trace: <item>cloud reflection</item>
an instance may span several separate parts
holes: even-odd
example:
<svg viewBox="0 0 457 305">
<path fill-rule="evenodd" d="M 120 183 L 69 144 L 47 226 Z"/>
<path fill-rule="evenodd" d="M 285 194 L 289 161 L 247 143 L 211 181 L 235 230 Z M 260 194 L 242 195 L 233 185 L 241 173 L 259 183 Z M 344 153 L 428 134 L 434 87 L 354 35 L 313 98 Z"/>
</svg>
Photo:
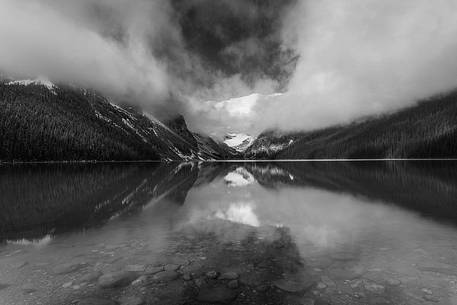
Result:
<svg viewBox="0 0 457 305">
<path fill-rule="evenodd" d="M 255 227 L 259 227 L 260 223 L 257 216 L 254 212 L 254 208 L 252 203 L 239 202 L 241 203 L 234 203 L 230 204 L 230 205 L 226 211 L 218 210 L 215 215 L 218 219 L 222 219 Z"/>
</svg>

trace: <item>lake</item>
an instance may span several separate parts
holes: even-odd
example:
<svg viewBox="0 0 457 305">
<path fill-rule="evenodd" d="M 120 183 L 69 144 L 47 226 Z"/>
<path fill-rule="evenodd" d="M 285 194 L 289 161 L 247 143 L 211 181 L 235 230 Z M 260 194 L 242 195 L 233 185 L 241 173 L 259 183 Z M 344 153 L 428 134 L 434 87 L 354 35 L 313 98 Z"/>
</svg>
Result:
<svg viewBox="0 0 457 305">
<path fill-rule="evenodd" d="M 457 304 L 457 161 L 379 161 L 375 162 L 331 162 L 167 163 L 45 164 L 1 165 L 0 173 L 0 304 L 122 304 L 126 305 L 155 304 Z"/>
</svg>

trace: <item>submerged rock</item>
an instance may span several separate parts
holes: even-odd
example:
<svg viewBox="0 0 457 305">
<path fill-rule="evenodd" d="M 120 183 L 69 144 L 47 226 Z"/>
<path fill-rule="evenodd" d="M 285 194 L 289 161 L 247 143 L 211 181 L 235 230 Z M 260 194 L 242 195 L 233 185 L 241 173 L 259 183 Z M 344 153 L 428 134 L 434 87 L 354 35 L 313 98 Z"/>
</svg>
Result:
<svg viewBox="0 0 457 305">
<path fill-rule="evenodd" d="M 192 280 L 192 276 L 191 273 L 184 273 L 182 277 L 184 281 L 188 281 Z"/>
<path fill-rule="evenodd" d="M 102 272 L 100 271 L 93 271 L 95 272 L 91 272 L 83 276 L 75 282 L 78 284 L 85 283 L 90 283 L 95 281 L 98 280 L 99 277 L 102 276 Z"/>
<path fill-rule="evenodd" d="M 422 291 L 423 292 L 428 295 L 432 295 L 433 293 L 430 289 L 426 288 L 423 288 Z"/>
<path fill-rule="evenodd" d="M 7 288 L 11 285 L 7 284 L 0 283 L 0 290 L 2 290 Z"/>
<path fill-rule="evenodd" d="M 241 274 L 239 281 L 243 284 L 249 286 L 256 286 L 260 284 L 264 284 L 265 282 L 265 278 L 261 273 L 253 272 L 249 272 Z"/>
<path fill-rule="evenodd" d="M 220 280 L 234 280 L 238 279 L 239 275 L 235 272 L 228 272 L 221 274 L 219 277 Z"/>
<path fill-rule="evenodd" d="M 198 279 L 194 279 L 194 282 L 195 286 L 200 287 L 204 284 L 204 280 L 200 278 L 196 278 Z"/>
<path fill-rule="evenodd" d="M 364 286 L 366 290 L 367 290 L 373 293 L 377 294 L 381 294 L 385 292 L 385 287 L 381 285 L 371 282 L 366 282 Z"/>
<path fill-rule="evenodd" d="M 117 302 L 108 299 L 98 298 L 94 298 L 90 297 L 92 298 L 87 298 L 83 299 L 76 303 L 79 305 L 117 305 Z"/>
<path fill-rule="evenodd" d="M 73 283 L 70 281 L 71 282 L 64 283 L 62 286 L 62 288 L 67 288 L 71 287 Z"/>
<path fill-rule="evenodd" d="M 155 280 L 164 282 L 171 281 L 172 281 L 178 278 L 179 276 L 179 274 L 177 272 L 173 271 L 169 270 L 171 271 L 163 271 L 155 274 L 153 278 Z"/>
<path fill-rule="evenodd" d="M 426 265 L 420 265 L 417 269 L 423 272 L 431 272 L 443 274 L 448 275 L 454 276 L 452 275 L 457 275 L 457 268 L 453 267 L 454 266 L 440 265 L 435 266 L 431 265 L 432 266 Z"/>
<path fill-rule="evenodd" d="M 141 297 L 137 296 L 124 296 L 126 297 L 122 297 L 119 301 L 120 305 L 141 305 L 145 304 L 145 300 Z"/>
<path fill-rule="evenodd" d="M 206 277 L 210 279 L 216 279 L 218 276 L 218 272 L 214 271 L 209 271 L 206 273 Z"/>
<path fill-rule="evenodd" d="M 22 287 L 23 292 L 28 293 L 29 293 L 29 294 L 37 291 L 35 287 L 31 284 L 24 284 Z"/>
<path fill-rule="evenodd" d="M 432 302 L 436 303 L 440 302 L 440 299 L 438 297 L 431 295 L 427 294 L 423 296 L 424 299 L 430 302 Z"/>
<path fill-rule="evenodd" d="M 55 274 L 66 274 L 74 272 L 83 268 L 87 266 L 87 264 L 85 263 L 68 263 L 60 265 L 59 265 L 52 269 Z"/>
<path fill-rule="evenodd" d="M 147 282 L 147 276 L 143 275 L 141 276 L 132 282 L 131 285 L 136 286 L 144 284 Z"/>
<path fill-rule="evenodd" d="M 136 272 L 144 272 L 146 270 L 146 266 L 144 265 L 127 265 L 125 269 L 125 271 Z"/>
<path fill-rule="evenodd" d="M 314 283 L 314 282 L 306 280 L 288 279 L 281 279 L 273 282 L 274 286 L 284 291 L 289 292 L 295 293 L 296 292 L 300 292 L 309 289 Z"/>
<path fill-rule="evenodd" d="M 227 285 L 229 288 L 234 289 L 238 288 L 239 285 L 237 280 L 232 280 L 228 282 Z"/>
<path fill-rule="evenodd" d="M 120 271 L 116 272 L 113 272 L 107 273 L 103 275 L 98 279 L 98 283 L 100 287 L 104 288 L 108 288 L 123 287 L 128 285 L 132 282 L 138 277 L 137 273 L 133 272 L 125 271 Z"/>
<path fill-rule="evenodd" d="M 165 270 L 163 266 L 157 266 L 147 265 L 144 272 L 146 274 L 152 275 L 158 273 Z"/>
<path fill-rule="evenodd" d="M 323 282 L 326 286 L 331 287 L 335 287 L 336 285 L 336 284 L 332 279 L 327 276 L 325 276 L 325 275 L 321 277 L 322 284 Z"/>
<path fill-rule="evenodd" d="M 174 271 L 178 270 L 181 266 L 182 265 L 176 264 L 168 264 L 164 266 L 164 270 L 167 271 Z"/>
<path fill-rule="evenodd" d="M 401 281 L 397 279 L 387 279 L 387 281 L 386 281 L 388 285 L 395 286 L 397 286 L 401 284 Z"/>
<path fill-rule="evenodd" d="M 233 290 L 225 287 L 216 287 L 212 288 L 207 288 L 201 289 L 197 297 L 197 300 L 201 302 L 212 303 L 221 303 L 226 304 L 231 302 L 237 297 L 237 293 Z"/>
<path fill-rule="evenodd" d="M 20 262 L 14 265 L 14 268 L 20 269 L 29 264 L 28 262 L 24 261 L 25 262 Z"/>
</svg>

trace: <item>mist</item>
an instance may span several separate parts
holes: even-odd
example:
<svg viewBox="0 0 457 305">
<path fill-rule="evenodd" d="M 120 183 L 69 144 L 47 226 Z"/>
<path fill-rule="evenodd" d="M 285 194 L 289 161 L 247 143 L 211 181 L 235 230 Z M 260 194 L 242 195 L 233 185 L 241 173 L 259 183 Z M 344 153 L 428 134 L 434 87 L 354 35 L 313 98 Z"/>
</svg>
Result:
<svg viewBox="0 0 457 305">
<path fill-rule="evenodd" d="M 307 130 L 345 123 L 362 118 L 394 111 L 414 104 L 418 101 L 457 88 L 457 63 L 455 56 L 457 49 L 457 1 L 449 0 L 428 1 L 424 0 L 390 1 L 369 1 L 363 0 L 325 1 L 299 1 L 286 18 L 282 34 L 284 45 L 291 47 L 300 55 L 297 66 L 288 85 L 286 93 L 273 102 L 257 104 L 258 119 L 253 125 L 253 132 L 259 132 L 265 129 L 278 128 L 284 130 Z"/>
<path fill-rule="evenodd" d="M 0 38 L 3 43 L 0 49 L 0 68 L 6 75 L 21 76 L 36 76 L 43 75 L 54 81 L 92 88 L 117 96 L 130 96 L 146 98 L 151 101 L 161 101 L 168 93 L 168 77 L 164 65 L 150 53 L 149 43 L 157 38 L 162 27 L 166 26 L 167 20 L 162 17 L 167 6 L 161 1 L 120 1 L 95 0 L 71 1 L 26 1 L 0 0 Z"/>
</svg>

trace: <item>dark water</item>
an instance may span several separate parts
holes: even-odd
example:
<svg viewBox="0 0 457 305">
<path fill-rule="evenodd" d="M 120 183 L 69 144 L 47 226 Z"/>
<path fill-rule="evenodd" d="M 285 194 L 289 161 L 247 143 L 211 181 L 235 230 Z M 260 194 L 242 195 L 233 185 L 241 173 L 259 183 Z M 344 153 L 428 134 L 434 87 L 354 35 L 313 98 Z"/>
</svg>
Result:
<svg viewBox="0 0 457 305">
<path fill-rule="evenodd" d="M 213 163 L 161 164 L 22 165 L 0 167 L 0 304 L 324 304 L 457 304 L 457 162 L 392 162 Z"/>
</svg>

